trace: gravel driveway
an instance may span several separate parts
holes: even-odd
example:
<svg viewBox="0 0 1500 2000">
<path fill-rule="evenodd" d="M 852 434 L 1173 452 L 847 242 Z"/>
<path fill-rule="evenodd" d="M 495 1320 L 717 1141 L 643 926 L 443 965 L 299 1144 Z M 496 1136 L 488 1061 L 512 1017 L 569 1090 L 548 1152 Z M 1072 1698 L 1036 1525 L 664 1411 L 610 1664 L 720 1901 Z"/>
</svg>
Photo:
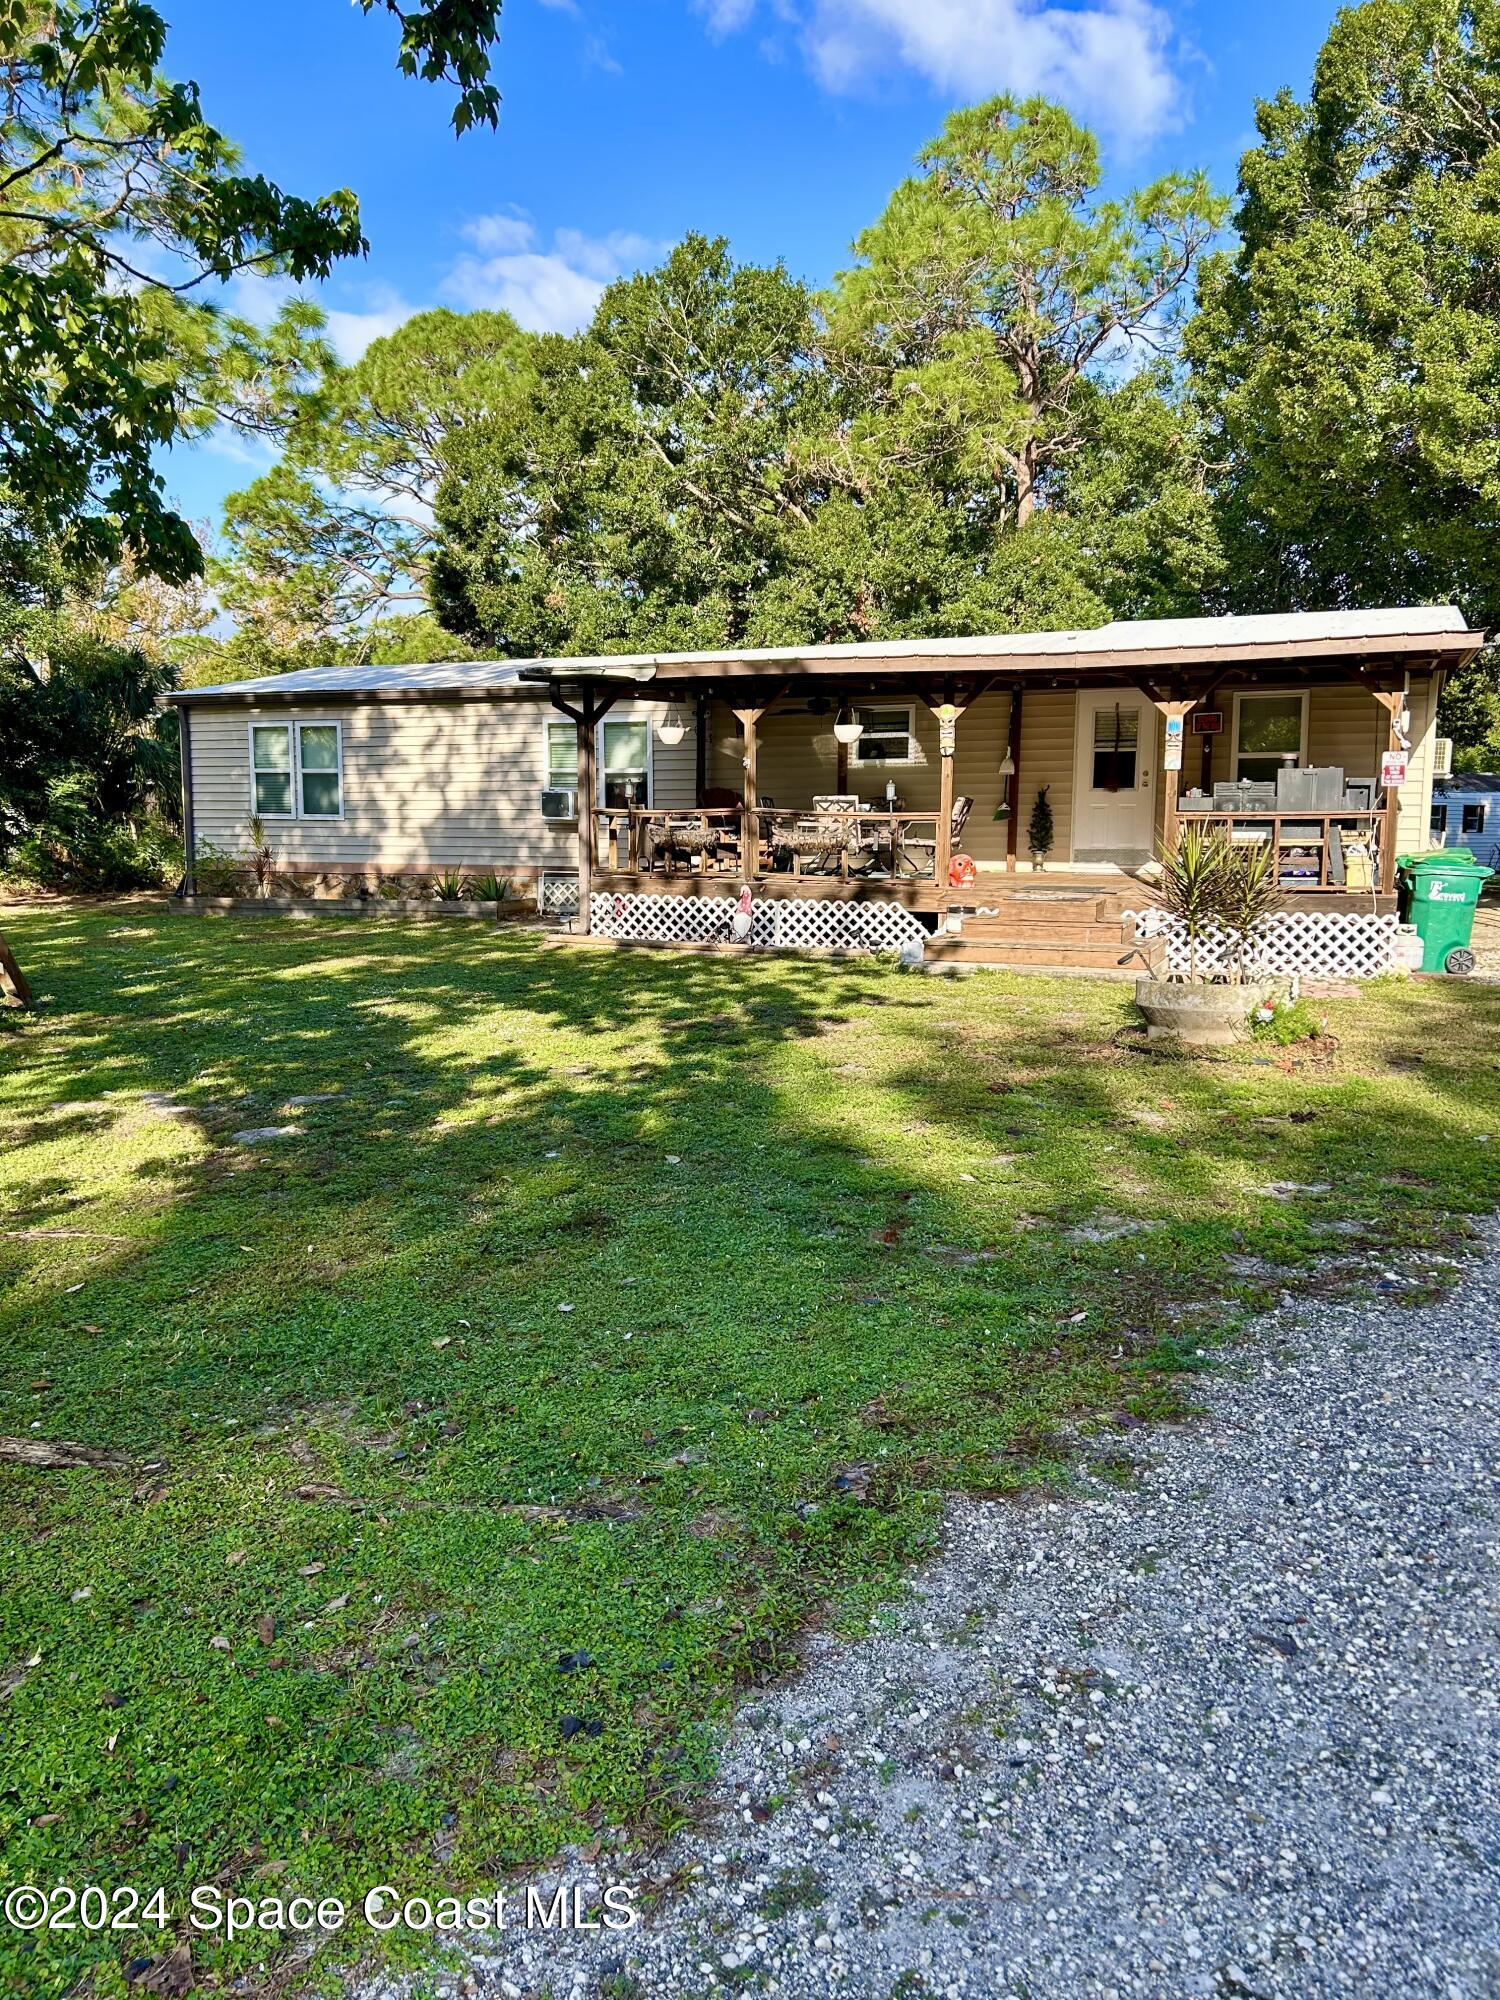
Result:
<svg viewBox="0 0 1500 2000">
<path fill-rule="evenodd" d="M 626 1936 L 513 1934 L 446 1989 L 491 1995 L 692 1996 L 729 1988 L 784 1995 L 1147 1996 L 1436 1996 L 1454 2000 L 1500 1995 L 1500 1777 L 1497 1773 L 1497 1389 L 1500 1385 L 1500 1257 L 1492 1254 L 1437 1308 L 1314 1306 L 1280 1314 L 1201 1391 L 1209 1416 L 1182 1429 L 1131 1434 L 1140 1476 L 1086 1477 L 1075 1497 L 1048 1504 L 955 1504 L 943 1550 L 907 1603 L 856 1644 L 820 1641 L 799 1681 L 742 1713 L 706 1824 L 651 1871 L 701 1870 Z"/>
</svg>

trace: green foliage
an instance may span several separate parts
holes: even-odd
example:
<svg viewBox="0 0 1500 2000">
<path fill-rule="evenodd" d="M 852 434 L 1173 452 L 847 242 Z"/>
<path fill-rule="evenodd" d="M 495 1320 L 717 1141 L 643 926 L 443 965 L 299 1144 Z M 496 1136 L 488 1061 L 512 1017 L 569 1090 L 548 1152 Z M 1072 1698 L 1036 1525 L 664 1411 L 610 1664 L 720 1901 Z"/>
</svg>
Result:
<svg viewBox="0 0 1500 2000">
<path fill-rule="evenodd" d="M 1226 839 L 1218 871 L 1218 898 L 1216 914 L 1221 929 L 1229 935 L 1236 977 L 1244 978 L 1251 946 L 1258 930 L 1267 918 L 1281 908 L 1285 900 L 1280 881 L 1279 852 L 1274 842 L 1236 844 Z"/>
<path fill-rule="evenodd" d="M 472 878 L 472 894 L 477 901 L 498 903 L 505 900 L 512 894 L 513 884 L 509 878 L 501 878 L 492 870 Z"/>
<path fill-rule="evenodd" d="M 240 170 L 236 149 L 204 116 L 196 87 L 162 77 L 167 24 L 145 0 L 0 0 L 0 60 L 7 79 L 0 134 L 0 478 L 37 529 L 88 560 L 114 562 L 124 550 L 167 581 L 181 582 L 202 567 L 198 544 L 187 523 L 168 506 L 153 454 L 222 417 L 275 428 L 277 400 L 324 360 L 306 302 L 294 302 L 265 337 L 204 301 L 199 290 L 245 269 L 316 279 L 366 248 L 355 199 L 346 188 L 310 201 Z M 460 92 L 454 125 L 495 121 L 498 97 L 487 77 L 500 0 L 437 0 L 412 8 L 391 0 L 360 0 L 401 22 L 400 66 L 409 74 L 449 80 Z"/>
<path fill-rule="evenodd" d="M 0 865 L 47 884 L 87 888 L 161 884 L 180 864 L 176 721 L 156 708 L 157 697 L 173 684 L 169 666 L 66 630 L 55 633 L 43 660 L 0 649 L 0 740 L 6 751 L 0 766 Z"/>
<path fill-rule="evenodd" d="M 1284 1001 L 1272 1009 L 1269 1020 L 1259 1019 L 1259 1009 L 1251 1021 L 1251 1031 L 1255 1040 L 1275 1046 L 1287 1047 L 1319 1038 L 1327 1032 L 1327 1016 L 1306 1001 Z"/>
<path fill-rule="evenodd" d="M 1241 610 L 1458 601 L 1478 627 L 1500 625 L 1500 436 L 1492 419 L 1500 372 L 1500 298 L 1493 279 L 1500 253 L 1500 13 L 1491 0 L 1372 0 L 1340 10 L 1321 50 L 1306 104 L 1284 91 L 1257 111 L 1261 143 L 1241 161 L 1238 254 L 1204 270 L 1199 313 L 1186 336 L 1198 397 L 1223 469 L 1222 522 L 1231 560 L 1230 599 Z M 1493 665 L 1486 664 L 1446 698 L 1443 725 L 1460 743 L 1495 735 L 1498 714 Z"/>
<path fill-rule="evenodd" d="M 527 395 L 532 381 L 528 341 L 507 314 L 436 311 L 416 315 L 346 368 L 329 357 L 287 404 L 286 454 L 271 471 L 225 501 L 224 544 L 211 572 L 221 605 L 236 621 L 240 650 L 291 668 L 311 652 L 325 660 L 349 649 L 371 658 L 378 639 L 413 621 L 391 613 L 427 601 L 426 572 L 434 540 L 428 512 L 445 469 L 448 439 L 465 425 L 499 424 Z M 425 617 L 418 626 L 428 651 L 401 657 L 460 658 L 467 649 Z"/>
<path fill-rule="evenodd" d="M 1234 1326 L 1247 1288 L 1230 1259 L 1315 1264 L 1335 1218 L 1367 1220 L 1388 1260 L 1448 1247 L 1456 1216 L 1500 1201 L 1495 1051 L 1500 995 L 1439 981 L 1332 1003 L 1338 1066 L 1183 1064 L 1166 1102 L 1155 1065 L 1118 1059 L 1128 988 L 1030 977 L 906 983 L 876 965 L 591 954 L 486 925 L 389 926 L 356 919 L 194 918 L 139 906 L 7 909 L 2 923 L 44 1006 L 8 1036 L 0 1069 L 0 1434 L 76 1440 L 129 1455 L 141 1472 L 0 1470 L 0 1657 L 9 1672 L 2 1830 L 14 1880 L 161 1883 L 178 1911 L 190 1884 L 220 1876 L 233 1892 L 358 1896 L 397 1870 L 403 1893 L 493 1882 L 622 1825 L 649 1835 L 695 1808 L 719 1731 L 745 1687 L 789 1669 L 807 1625 L 871 1612 L 938 1532 L 946 1493 L 1045 1482 L 1070 1436 L 1170 1405 L 1175 1368 Z M 0 1979 L 35 2000 L 123 1994 L 122 1964 L 154 1940 L 78 1931 L 30 1940 L 0 1930 Z M 336 1974 L 265 1933 L 192 1942 L 199 1989 L 280 1988 Z M 295 1136 L 247 1153 L 232 1136 L 309 1096 Z M 1075 1225 L 1120 1209 L 1156 1226 L 1121 1244 L 1081 1241 Z M 1290 1205 L 1265 1193 L 1278 1177 L 1333 1189 Z M 873 1468 L 865 1499 L 833 1489 L 852 1464 Z M 384 1946 L 355 1926 L 332 1942 L 355 1957 Z M 597 1718 L 602 1733 L 563 1741 L 564 1713 Z M 941 1127 L 942 1144 L 913 1146 L 914 1118 Z"/>
<path fill-rule="evenodd" d="M 1097 199 L 1100 171 L 1096 141 L 1060 107 L 1043 99 L 1000 96 L 949 115 L 942 132 L 919 156 L 924 172 L 899 186 L 881 219 L 855 241 L 858 262 L 841 276 L 827 303 L 829 347 L 838 373 L 858 394 L 858 411 L 846 439 L 853 461 L 872 484 L 892 466 L 941 466 L 973 488 L 990 519 L 1023 525 L 1046 497 L 1047 482 L 1083 435 L 1092 377 L 1138 340 L 1157 346 L 1167 340 L 1199 255 L 1228 213 L 1201 173 L 1168 175 L 1118 202 Z"/>
<path fill-rule="evenodd" d="M 1028 824 L 1028 847 L 1034 861 L 1044 861 L 1055 843 L 1054 817 L 1048 796 L 1049 787 L 1042 787 L 1036 793 Z"/>
<path fill-rule="evenodd" d="M 1198 952 L 1207 934 L 1218 928 L 1230 845 L 1223 831 L 1184 820 L 1179 827 L 1176 842 L 1161 854 L 1162 875 L 1158 887 L 1159 902 L 1183 925 L 1188 945 L 1190 978 L 1196 977 Z"/>
<path fill-rule="evenodd" d="M 497 40 L 503 0 L 426 0 L 426 4 L 411 5 L 408 0 L 356 0 L 364 13 L 385 9 L 402 27 L 397 66 L 407 76 L 452 83 L 460 93 L 451 119 L 458 134 L 477 124 L 497 126 L 500 100 L 498 88 L 489 81 L 491 45 Z"/>
<path fill-rule="evenodd" d="M 15 503 L 42 529 L 91 558 L 113 560 L 127 547 L 169 581 L 195 573 L 201 561 L 192 531 L 165 503 L 151 454 L 178 434 L 201 377 L 205 350 L 226 345 L 210 307 L 192 302 L 193 287 L 250 266 L 285 270 L 295 278 L 326 275 L 336 261 L 364 249 L 355 200 L 346 190 L 309 202 L 238 171 L 233 146 L 204 119 L 195 86 L 170 83 L 159 76 L 166 24 L 143 0 L 6 1 L 0 8 L 0 55 L 8 81 L 0 132 L 0 321 L 6 335 L 0 371 L 0 471 Z"/>
<path fill-rule="evenodd" d="M 1122 348 L 1170 343 L 1185 281 L 1222 211 L 1199 176 L 1170 176 L 1122 204 L 1098 203 L 1094 142 L 1053 106 L 1000 99 L 957 115 L 857 249 L 860 261 L 818 305 L 783 270 L 734 265 L 724 244 L 690 236 L 659 269 L 611 286 L 584 335 L 536 341 L 534 393 L 496 421 L 471 425 L 451 449 L 436 511 L 442 542 L 431 576 L 438 615 L 477 645 L 517 654 L 667 649 L 1098 624 L 1112 616 L 1184 610 L 1218 581 L 1218 555 L 1196 427 L 1167 366 L 1122 379 Z"/>
<path fill-rule="evenodd" d="M 473 642 L 516 654 L 736 645 L 754 632 L 756 599 L 787 570 L 789 533 L 811 504 L 812 478 L 796 464 L 794 446 L 825 392 L 809 361 L 814 326 L 810 294 L 782 270 L 733 264 L 724 243 L 689 236 L 658 270 L 623 279 L 606 290 L 589 330 L 574 340 L 548 335 L 533 342 L 530 395 L 450 439 L 436 510 L 443 543 L 431 576 L 439 616 Z"/>
</svg>

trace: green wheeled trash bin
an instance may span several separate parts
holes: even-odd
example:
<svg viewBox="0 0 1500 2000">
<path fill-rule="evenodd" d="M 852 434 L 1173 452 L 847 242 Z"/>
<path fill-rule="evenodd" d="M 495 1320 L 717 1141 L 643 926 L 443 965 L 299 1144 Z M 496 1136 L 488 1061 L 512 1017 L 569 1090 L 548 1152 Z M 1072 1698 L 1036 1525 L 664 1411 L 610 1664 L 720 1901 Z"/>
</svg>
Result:
<svg viewBox="0 0 1500 2000">
<path fill-rule="evenodd" d="M 1402 918 L 1414 924 L 1423 942 L 1422 971 L 1465 975 L 1474 971 L 1475 959 L 1471 946 L 1475 909 L 1484 885 L 1494 872 L 1480 865 L 1466 849 L 1459 848 L 1414 856 L 1399 856 Z"/>
</svg>

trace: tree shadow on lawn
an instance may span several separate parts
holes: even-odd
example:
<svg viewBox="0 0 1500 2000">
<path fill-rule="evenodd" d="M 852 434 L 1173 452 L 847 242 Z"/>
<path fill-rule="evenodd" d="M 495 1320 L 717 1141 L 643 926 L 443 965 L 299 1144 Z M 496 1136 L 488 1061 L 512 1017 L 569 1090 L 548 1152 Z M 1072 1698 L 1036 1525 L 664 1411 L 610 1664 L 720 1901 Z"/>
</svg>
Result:
<svg viewBox="0 0 1500 2000">
<path fill-rule="evenodd" d="M 5 1228 L 95 1230 L 94 1236 L 0 1238 L 8 1431 L 75 1437 L 166 1463 L 134 1485 L 91 1472 L 0 1479 L 16 1584 L 0 1611 L 0 1674 L 17 1673 L 8 1722 L 26 1761 L 0 1793 L 0 1834 L 16 1877 L 191 1881 L 285 1863 L 278 1887 L 481 1879 L 615 1824 L 669 1825 L 693 1800 L 733 1689 L 786 1668 L 808 1619 L 835 1598 L 867 1606 L 929 1540 L 944 1487 L 1003 1488 L 1056 1466 L 1082 1425 L 1174 1407 L 1168 1364 L 1193 1357 L 1175 1310 L 1218 1294 L 1231 1249 L 1304 1256 L 1334 1210 L 1432 1224 L 1458 1197 L 1451 1147 L 1495 1099 L 1447 1064 L 1382 1085 L 1181 1063 L 1167 1072 L 1113 1050 L 1123 995 L 992 979 L 948 989 L 879 967 L 599 952 L 505 934 L 159 917 L 62 912 L 22 920 L 45 1016 L 5 1050 L 0 1137 L 24 1130 L 31 1160 L 0 1169 Z M 1421 992 L 1435 1047 L 1472 1043 L 1474 997 Z M 1253 1191 L 1271 1180 L 1337 1177 L 1337 1199 L 1288 1205 Z M 85 1940 L 49 1961 L 55 1991 L 98 1949 Z M 1374 1147 L 1395 1108 L 1404 1181 Z M 233 1133 L 286 1122 L 298 1136 L 247 1146 Z"/>
</svg>

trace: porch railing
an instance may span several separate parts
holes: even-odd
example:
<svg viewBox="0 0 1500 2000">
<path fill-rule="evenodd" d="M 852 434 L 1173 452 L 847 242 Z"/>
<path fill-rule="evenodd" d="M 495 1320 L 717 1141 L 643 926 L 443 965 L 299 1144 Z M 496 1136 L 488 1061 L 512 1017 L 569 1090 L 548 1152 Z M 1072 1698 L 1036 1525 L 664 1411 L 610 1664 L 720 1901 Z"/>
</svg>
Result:
<svg viewBox="0 0 1500 2000">
<path fill-rule="evenodd" d="M 595 809 L 595 862 L 601 872 L 753 880 L 782 874 L 850 880 L 877 879 L 930 883 L 935 879 L 938 815 L 932 812 L 761 807 L 753 811 L 740 807 L 666 809 L 633 807 Z"/>
<path fill-rule="evenodd" d="M 1195 825 L 1222 831 L 1237 845 L 1253 842 L 1275 846 L 1278 878 L 1285 891 L 1350 891 L 1351 847 L 1364 849 L 1369 858 L 1370 884 L 1359 883 L 1359 889 L 1385 887 L 1382 848 L 1388 816 L 1381 810 L 1288 811 L 1243 809 L 1236 811 L 1184 811 L 1179 814 L 1179 825 Z M 1364 874 L 1356 862 L 1356 873 Z"/>
</svg>

